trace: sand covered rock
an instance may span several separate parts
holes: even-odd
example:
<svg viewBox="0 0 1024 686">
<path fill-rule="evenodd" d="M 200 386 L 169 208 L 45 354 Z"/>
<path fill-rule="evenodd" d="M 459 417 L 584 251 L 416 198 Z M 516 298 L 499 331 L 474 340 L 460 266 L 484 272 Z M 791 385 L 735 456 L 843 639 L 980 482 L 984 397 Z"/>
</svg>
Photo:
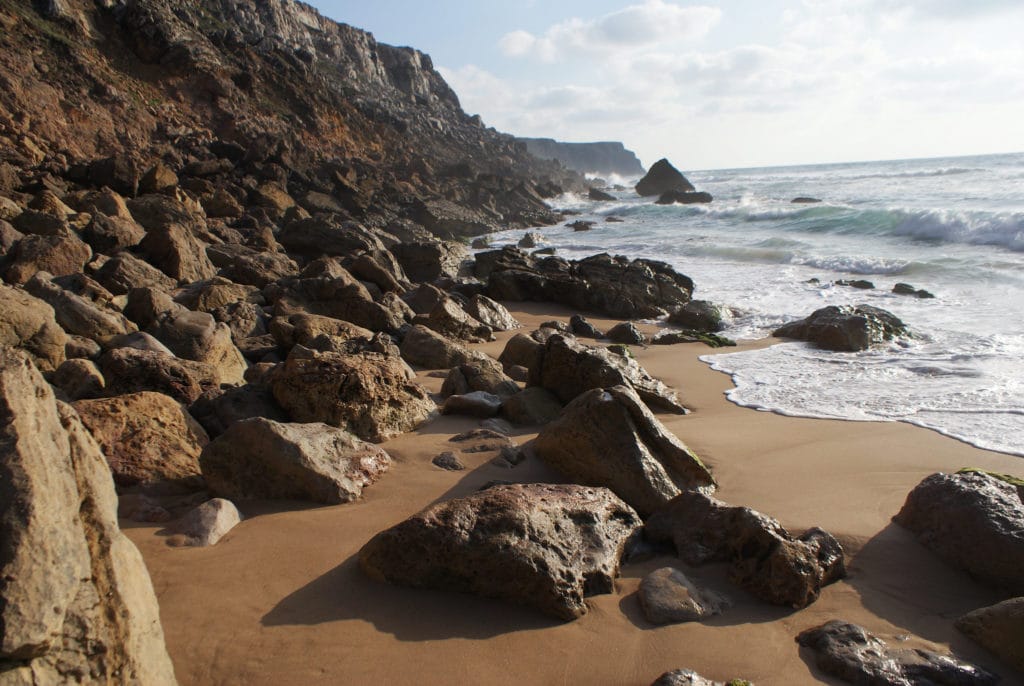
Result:
<svg viewBox="0 0 1024 686">
<path fill-rule="evenodd" d="M 0 568 L 0 660 L 5 666 L 0 679 L 6 684 L 58 684 L 80 682 L 84 676 L 96 683 L 176 684 L 173 668 L 164 643 L 156 598 L 145 565 L 137 550 L 117 527 L 117 501 L 102 453 L 69 407 L 58 404 L 45 381 L 25 354 L 0 348 L 0 427 L 5 447 L 0 453 Z"/>
<path fill-rule="evenodd" d="M 968 613 L 956 620 L 955 625 L 957 629 L 1020 671 L 1024 673 L 1024 596 L 1004 601 L 992 606 L 978 609 Z"/>
<path fill-rule="evenodd" d="M 361 440 L 350 432 L 320 423 L 282 423 L 262 418 L 253 418 L 235 423 L 206 447 L 200 457 L 202 472 L 211 493 L 230 500 L 273 499 L 293 499 L 329 504 L 347 503 L 360 497 L 364 488 L 378 480 L 391 466 L 391 458 L 383 449 Z"/>
<path fill-rule="evenodd" d="M 214 498 L 192 509 L 170 528 L 176 535 L 169 540 L 169 544 L 192 547 L 206 547 L 214 545 L 241 521 L 241 516 L 235 505 L 231 501 L 221 498 Z"/>
<path fill-rule="evenodd" d="M 893 648 L 860 626 L 838 620 L 834 620 L 820 626 L 803 631 L 796 639 L 799 644 L 814 651 L 816 664 L 824 672 L 849 683 L 885 686 L 911 686 L 917 684 L 947 684 L 961 686 L 984 686 L 999 683 L 999 677 L 975 665 L 961 661 L 951 656 L 920 649 Z"/>
<path fill-rule="evenodd" d="M 731 564 L 729 575 L 731 581 L 769 603 L 796 608 L 806 607 L 817 599 L 823 587 L 845 576 L 845 561 L 842 547 L 834 537 L 820 529 L 814 528 L 795 538 L 774 519 L 749 508 L 730 506 L 703 493 L 685 490 L 650 517 L 645 528 L 645 536 L 652 541 L 673 543 L 678 554 L 687 564 L 698 565 L 710 562 L 727 562 Z"/>
<path fill-rule="evenodd" d="M 937 473 L 930 475 L 911 491 L 903 507 L 892 520 L 916 534 L 920 542 L 951 564 L 966 571 L 981 581 L 1016 594 L 1024 594 L 1024 509 L 1019 487 L 991 474 L 967 471 L 954 474 Z"/>
<path fill-rule="evenodd" d="M 691 192 L 696 189 L 667 159 L 663 158 L 650 167 L 648 171 L 635 186 L 636 193 L 641 196 L 659 196 L 668 191 Z"/>
<path fill-rule="evenodd" d="M 582 394 L 566 406 L 560 417 L 543 428 L 533 443 L 533 449 L 541 459 L 577 483 L 608 488 L 641 514 L 647 516 L 667 503 L 684 489 L 714 487 L 714 479 L 698 457 L 663 426 L 644 404 L 636 393 L 627 386 L 620 385 L 603 389 L 593 389 Z"/>
<path fill-rule="evenodd" d="M 637 594 L 646 619 L 654 624 L 669 624 L 696 621 L 719 614 L 732 604 L 727 598 L 711 590 L 698 588 L 681 570 L 670 567 L 665 567 L 653 571 L 642 579 Z"/>
<path fill-rule="evenodd" d="M 57 322 L 53 308 L 45 302 L 19 289 L 0 284 L 0 345 L 22 349 L 31 354 L 42 371 L 53 371 L 65 360 L 65 347 L 68 340 L 67 335 Z"/>
<path fill-rule="evenodd" d="M 563 620 L 574 620 L 587 612 L 584 596 L 611 592 L 625 546 L 642 523 L 636 513 L 608 490 L 571 485 L 519 484 L 496 486 L 469 496 L 439 503 L 372 538 L 359 553 L 360 567 L 372 578 L 405 586 L 460 591 L 532 606 L 547 614 Z"/>
<path fill-rule="evenodd" d="M 552 335 L 544 345 L 542 357 L 530 367 L 530 386 L 540 386 L 549 390 L 563 402 L 568 403 L 587 390 L 624 385 L 634 390 L 648 406 L 680 414 L 688 412 L 678 399 L 675 392 L 660 381 L 652 377 L 631 357 L 617 354 L 605 348 L 584 345 L 574 339 L 560 335 Z"/>
<path fill-rule="evenodd" d="M 115 397 L 74 402 L 74 406 L 106 457 L 116 485 L 121 489 L 136 487 L 163 492 L 195 491 L 201 489 L 198 457 L 210 440 L 205 431 L 177 400 L 157 392 L 140 392 Z"/>
<path fill-rule="evenodd" d="M 413 373 L 399 356 L 368 352 L 352 355 L 329 352 L 317 352 L 296 348 L 274 372 L 270 383 L 275 399 L 295 422 L 321 422 L 350 431 L 364 440 L 380 441 L 411 430 L 420 424 L 436 411 L 436 406 L 427 393 L 414 379 Z"/>
<path fill-rule="evenodd" d="M 907 329 L 904 323 L 890 312 L 868 305 L 851 306 L 828 306 L 815 311 L 805 319 L 789 323 L 775 330 L 772 336 L 809 341 L 824 349 L 836 351 L 859 351 L 906 334 Z"/>
</svg>

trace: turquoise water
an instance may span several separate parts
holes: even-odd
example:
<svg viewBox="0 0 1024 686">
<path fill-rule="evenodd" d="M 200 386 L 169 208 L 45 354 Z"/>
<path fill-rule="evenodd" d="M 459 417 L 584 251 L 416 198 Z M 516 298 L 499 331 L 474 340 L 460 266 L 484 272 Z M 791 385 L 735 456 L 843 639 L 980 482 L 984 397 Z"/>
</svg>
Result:
<svg viewBox="0 0 1024 686">
<path fill-rule="evenodd" d="M 698 206 L 658 206 L 628 190 L 616 191 L 617 203 L 596 203 L 570 194 L 555 200 L 553 206 L 577 211 L 597 222 L 593 231 L 579 233 L 565 227 L 542 227 L 545 244 L 569 259 L 604 252 L 665 260 L 697 282 L 696 297 L 730 306 L 734 314 L 726 335 L 741 339 L 764 338 L 776 327 L 828 304 L 867 303 L 893 311 L 913 329 L 912 339 L 856 354 L 821 352 L 801 343 L 782 343 L 763 350 L 704 356 L 706 362 L 733 377 L 736 388 L 728 395 L 737 404 L 791 415 L 861 420 L 906 421 L 931 428 L 985 448 L 1024 455 L 1024 154 L 1007 155 L 696 172 L 686 174 L 696 187 L 714 194 L 714 204 Z M 935 293 L 933 301 L 891 294 L 898 281 Z M 877 287 L 869 292 L 832 284 L 839 279 L 869 279 Z M 518 241 L 522 231 L 495 234 L 495 243 Z M 824 202 L 807 206 L 789 203 L 796 196 L 812 196 Z M 604 223 L 609 214 L 624 219 L 623 223 Z"/>
</svg>

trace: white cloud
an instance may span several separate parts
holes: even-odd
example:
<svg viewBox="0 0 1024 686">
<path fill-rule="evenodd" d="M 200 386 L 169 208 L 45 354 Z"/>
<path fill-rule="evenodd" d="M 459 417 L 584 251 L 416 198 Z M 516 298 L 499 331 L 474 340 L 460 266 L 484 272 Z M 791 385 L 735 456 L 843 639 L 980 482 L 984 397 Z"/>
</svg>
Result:
<svg viewBox="0 0 1024 686">
<path fill-rule="evenodd" d="M 645 48 L 668 41 L 676 42 L 696 40 L 704 36 L 715 26 L 722 14 L 720 9 L 707 6 L 682 6 L 662 0 L 648 0 L 643 4 L 629 6 L 621 10 L 590 20 L 574 18 L 555 24 L 539 37 L 521 29 L 505 34 L 499 42 L 499 47 L 507 57 L 533 57 L 546 62 L 554 62 L 573 55 L 598 53 L 611 54 Z"/>
</svg>

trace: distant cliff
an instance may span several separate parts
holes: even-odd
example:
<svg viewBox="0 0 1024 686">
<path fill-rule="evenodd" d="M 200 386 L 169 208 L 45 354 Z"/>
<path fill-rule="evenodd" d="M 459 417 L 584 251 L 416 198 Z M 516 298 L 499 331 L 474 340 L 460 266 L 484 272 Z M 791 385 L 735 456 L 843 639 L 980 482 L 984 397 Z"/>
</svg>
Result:
<svg viewBox="0 0 1024 686">
<path fill-rule="evenodd" d="M 582 173 L 613 174 L 624 176 L 638 176 L 646 173 L 635 153 L 626 149 L 621 142 L 567 143 L 543 138 L 520 138 L 519 140 L 526 144 L 528 151 L 535 156 L 542 159 L 555 159 L 568 168 Z"/>
</svg>

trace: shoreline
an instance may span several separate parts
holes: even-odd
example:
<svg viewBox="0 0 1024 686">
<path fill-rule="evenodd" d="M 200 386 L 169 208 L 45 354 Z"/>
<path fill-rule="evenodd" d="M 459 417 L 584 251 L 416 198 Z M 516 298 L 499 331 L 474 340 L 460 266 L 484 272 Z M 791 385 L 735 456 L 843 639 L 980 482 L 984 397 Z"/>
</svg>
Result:
<svg viewBox="0 0 1024 686">
<path fill-rule="evenodd" d="M 911 489 L 927 474 L 970 466 L 1005 472 L 1019 471 L 1019 458 L 979 449 L 929 430 L 904 423 L 796 418 L 739 406 L 724 397 L 733 381 L 697 358 L 711 350 L 701 343 L 633 349 L 642 366 L 676 390 L 692 414 L 657 417 L 710 465 L 719 483 L 717 498 L 765 512 L 796 532 L 818 525 L 834 534 L 845 546 L 850 577 L 826 588 L 817 602 L 799 613 L 766 605 L 727 582 L 723 564 L 692 568 L 667 555 L 624 567 L 613 594 L 588 598 L 590 613 L 573 623 L 554 622 L 529 609 L 467 595 L 395 587 L 368 580 L 355 563 L 359 548 L 374 535 L 434 502 L 471 493 L 490 480 L 563 481 L 534 458 L 511 470 L 490 464 L 491 453 L 460 455 L 468 470 L 448 473 L 430 464 L 452 434 L 478 426 L 477 419 L 445 415 L 383 445 L 396 464 L 356 502 L 328 508 L 285 502 L 242 503 L 246 519 L 213 548 L 181 549 L 167 546 L 156 525 L 125 527 L 144 557 L 157 590 L 168 647 L 181 684 L 437 683 L 648 684 L 665 671 L 686 666 L 714 679 L 746 678 L 760 684 L 834 683 L 804 659 L 793 638 L 802 630 L 831 619 L 853 620 L 886 639 L 911 634 L 903 645 L 947 649 L 1007 676 L 1015 673 L 952 628 L 956 615 L 994 602 L 998 596 L 944 563 L 890 521 Z M 698 582 L 732 597 L 735 607 L 706 622 L 655 627 L 645 621 L 634 593 L 642 576 L 666 564 L 679 567 Z M 528 332 L 548 318 L 568 319 L 570 309 L 540 303 L 506 303 Z M 515 331 L 496 334 L 498 341 L 472 346 L 496 357 Z M 416 376 L 432 393 L 439 390 L 442 380 L 421 372 Z M 519 444 L 533 437 L 536 429 L 518 429 L 513 437 Z M 611 319 L 587 316 L 600 327 Z M 1021 683 L 1004 676 L 1003 684 Z"/>
</svg>

